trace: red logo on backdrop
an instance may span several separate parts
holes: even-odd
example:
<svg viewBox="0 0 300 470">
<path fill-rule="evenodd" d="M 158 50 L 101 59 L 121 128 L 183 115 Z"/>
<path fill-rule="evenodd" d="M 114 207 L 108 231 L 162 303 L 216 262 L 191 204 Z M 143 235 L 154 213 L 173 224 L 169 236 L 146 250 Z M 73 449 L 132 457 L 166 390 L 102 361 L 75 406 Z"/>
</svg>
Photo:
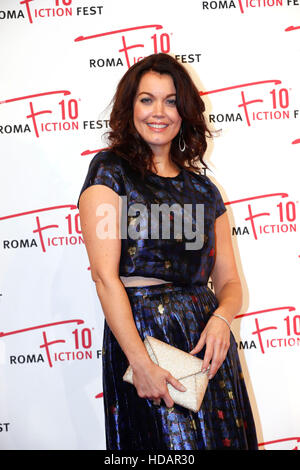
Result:
<svg viewBox="0 0 300 470">
<path fill-rule="evenodd" d="M 10 364 L 17 364 L 45 362 L 52 368 L 55 363 L 86 360 L 93 359 L 98 359 L 101 355 L 101 350 L 92 350 L 92 329 L 90 328 L 78 326 L 84 324 L 84 320 L 80 319 L 73 319 L 63 321 L 28 327 L 23 329 L 6 332 L 0 332 L 0 338 L 36 331 L 42 331 L 42 342 L 39 346 L 41 351 L 45 351 L 46 357 L 46 362 L 42 353 L 37 354 L 17 355 L 10 355 Z M 56 332 L 58 327 L 64 325 L 64 331 L 67 324 L 72 326 L 71 331 L 75 324 L 77 327 L 68 334 L 67 338 L 61 334 Z M 61 343 L 64 347 L 57 348 Z"/>
<path fill-rule="evenodd" d="M 19 5 L 25 5 L 26 9 L 26 14 L 28 19 L 31 24 L 38 19 L 43 19 L 57 17 L 65 17 L 93 15 L 102 15 L 103 6 L 78 6 L 73 8 L 72 4 L 72 0 L 44 0 L 40 1 L 32 0 L 21 0 Z"/>
<path fill-rule="evenodd" d="M 272 8 L 276 7 L 297 6 L 298 4 L 297 0 L 288 0 L 284 3 L 283 4 L 283 0 L 238 0 L 239 10 L 240 8 L 241 13 L 245 13 L 245 9 L 250 8 L 263 8 L 268 7 Z"/>
<path fill-rule="evenodd" d="M 279 85 L 283 82 L 279 80 L 265 80 L 261 81 L 240 84 L 209 91 L 200 91 L 200 96 L 217 93 L 222 93 L 240 89 L 240 95 L 241 102 L 236 105 L 242 110 L 248 126 L 251 126 L 251 124 L 267 120 L 288 120 L 300 117 L 300 113 L 299 109 L 289 109 L 290 101 L 290 90 L 284 87 L 278 88 L 268 88 L 268 84 L 275 85 Z M 219 115 L 214 115 L 210 114 L 210 122 L 221 122 L 225 120 L 229 121 L 238 120 L 242 121 L 243 119 L 239 113 L 235 118 L 233 114 Z M 261 105 L 258 103 L 264 103 Z"/>
<path fill-rule="evenodd" d="M 247 207 L 247 216 L 243 219 L 250 222 L 250 232 L 247 227 L 233 227 L 232 234 L 234 235 L 253 234 L 255 240 L 258 240 L 264 236 L 271 236 L 284 233 L 297 233 L 296 216 L 296 210 L 298 201 L 285 200 L 285 198 L 289 197 L 288 193 L 281 193 L 279 192 L 250 197 L 224 203 L 227 205 L 246 203 Z M 262 205 L 267 202 L 273 202 L 270 209 L 270 204 L 267 206 L 269 210 L 257 209 L 257 205 Z M 278 202 L 278 198 L 284 199 L 283 201 Z"/>
<path fill-rule="evenodd" d="M 144 25 L 131 27 L 87 36 L 80 36 L 74 39 L 75 42 L 80 42 L 92 39 L 116 36 L 120 38 L 121 48 L 116 51 L 123 54 L 128 68 L 135 63 L 142 59 L 147 55 L 160 52 L 169 53 L 171 49 L 170 38 L 170 34 L 160 31 L 164 27 L 159 24 L 152 24 L 150 25 Z M 137 39 L 132 39 L 134 33 L 142 31 L 143 29 L 148 33 L 143 35 L 143 43 L 139 38 L 137 42 L 132 42 Z M 132 51 L 136 54 L 138 49 L 139 53 L 138 55 L 132 55 Z M 145 46 L 149 52 L 145 53 Z M 159 31 L 158 33 L 154 31 Z"/>
<path fill-rule="evenodd" d="M 58 95 L 66 96 L 71 95 L 71 92 L 67 90 L 58 90 L 56 91 L 50 91 L 24 96 L 17 97 L 0 101 L 0 104 L 5 104 L 23 101 L 28 105 L 27 111 L 24 111 L 25 116 L 33 126 L 36 137 L 39 138 L 42 132 L 67 131 L 79 130 L 78 113 L 79 103 L 80 99 L 69 98 L 65 99 Z M 50 97 L 49 103 L 46 109 L 37 104 L 42 96 L 44 98 L 44 102 Z M 44 119 L 46 114 L 48 120 Z M 44 116 L 43 120 L 41 121 L 41 116 Z M 50 120 L 49 115 L 53 118 Z"/>
<path fill-rule="evenodd" d="M 3 240 L 3 249 L 36 247 L 40 246 L 43 252 L 46 252 L 49 247 L 68 246 L 72 246 L 85 243 L 81 235 L 79 212 L 75 213 L 71 212 L 66 215 L 61 210 L 68 209 L 73 210 L 78 208 L 74 205 L 64 205 L 59 206 L 49 207 L 5 216 L 0 218 L 0 221 L 8 221 L 13 218 L 21 219 L 24 226 L 23 217 L 31 217 L 30 221 L 33 220 L 32 225 L 32 233 L 38 235 L 39 243 L 34 238 L 30 240 L 29 238 L 18 240 Z M 53 221 L 54 217 L 56 223 L 48 223 Z M 34 220 L 32 217 L 34 214 Z M 58 219 L 60 222 L 58 225 Z"/>
<path fill-rule="evenodd" d="M 245 10 L 255 8 L 255 9 L 268 8 L 275 8 L 299 6 L 298 0 L 286 0 L 284 3 L 284 0 L 238 0 L 236 3 L 232 0 L 202 0 L 201 4 L 203 10 L 218 10 L 229 9 L 231 8 L 235 10 L 238 8 L 243 15 L 247 11 Z M 285 30 L 295 29 L 298 27 L 290 27 Z"/>
<path fill-rule="evenodd" d="M 287 306 L 283 307 L 277 307 L 269 309 L 237 315 L 234 319 L 244 318 L 253 325 L 252 337 L 250 341 L 240 341 L 240 348 L 243 349 L 255 347 L 256 349 L 256 340 L 258 341 L 259 351 L 264 354 L 278 348 L 283 348 L 292 349 L 300 346 L 300 316 L 290 312 L 295 312 L 295 307 L 291 306 Z"/>
<path fill-rule="evenodd" d="M 271 446 L 270 450 L 272 450 L 272 446 L 277 444 L 276 448 L 278 449 L 278 444 L 287 443 L 287 444 L 290 448 L 291 445 L 291 448 L 285 450 L 299 450 L 300 438 L 300 437 L 290 437 L 288 438 L 283 438 L 275 440 L 263 442 L 258 444 L 259 447 Z M 286 447 L 286 445 L 283 446 Z"/>
</svg>

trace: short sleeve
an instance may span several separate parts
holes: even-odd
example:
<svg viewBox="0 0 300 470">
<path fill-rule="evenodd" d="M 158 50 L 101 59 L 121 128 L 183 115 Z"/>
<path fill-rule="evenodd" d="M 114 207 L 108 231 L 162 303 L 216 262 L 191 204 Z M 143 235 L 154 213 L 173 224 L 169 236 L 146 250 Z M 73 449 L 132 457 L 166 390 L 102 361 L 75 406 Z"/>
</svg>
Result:
<svg viewBox="0 0 300 470">
<path fill-rule="evenodd" d="M 217 218 L 224 213 L 227 209 L 225 205 L 221 194 L 218 188 L 210 179 L 210 178 L 206 176 L 206 181 L 209 181 L 209 184 L 212 189 L 214 194 L 215 210 L 215 218 Z"/>
<path fill-rule="evenodd" d="M 216 207 L 215 218 L 217 218 L 224 213 L 227 209 L 225 205 L 222 197 L 220 192 L 218 188 L 214 185 L 215 186 L 216 202 Z"/>
<path fill-rule="evenodd" d="M 107 186 L 114 190 L 117 194 L 121 195 L 125 195 L 124 183 L 122 173 L 122 166 L 119 157 L 113 154 L 106 152 L 102 152 L 95 155 L 93 159 L 91 160 L 85 180 L 81 190 L 79 196 L 77 204 L 77 208 L 79 208 L 79 203 L 80 197 L 84 190 L 93 185 L 99 184 Z"/>
</svg>

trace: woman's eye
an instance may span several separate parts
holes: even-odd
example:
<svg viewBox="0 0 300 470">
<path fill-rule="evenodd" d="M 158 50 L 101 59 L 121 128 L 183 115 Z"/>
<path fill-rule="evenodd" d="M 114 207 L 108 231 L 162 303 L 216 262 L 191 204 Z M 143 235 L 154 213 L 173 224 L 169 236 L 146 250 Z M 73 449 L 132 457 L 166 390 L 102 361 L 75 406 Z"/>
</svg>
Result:
<svg viewBox="0 0 300 470">
<path fill-rule="evenodd" d="M 149 98 L 142 98 L 141 101 L 142 103 L 146 103 L 146 104 L 151 102 L 151 99 Z"/>
<path fill-rule="evenodd" d="M 140 99 L 140 102 L 144 104 L 148 104 L 152 103 L 152 99 L 149 97 L 144 97 Z M 166 100 L 167 105 L 174 106 L 176 106 L 176 99 L 171 99 L 171 98 Z"/>
</svg>

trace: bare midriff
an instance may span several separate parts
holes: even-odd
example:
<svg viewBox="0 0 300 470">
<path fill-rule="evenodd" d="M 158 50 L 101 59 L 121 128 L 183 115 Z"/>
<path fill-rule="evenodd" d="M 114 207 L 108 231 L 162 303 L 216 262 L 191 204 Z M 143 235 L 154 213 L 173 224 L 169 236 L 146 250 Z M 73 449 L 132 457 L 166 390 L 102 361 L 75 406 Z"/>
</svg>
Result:
<svg viewBox="0 0 300 470">
<path fill-rule="evenodd" d="M 170 281 L 166 281 L 158 278 L 154 278 L 137 276 L 131 276 L 127 277 L 123 276 L 120 276 L 120 278 L 123 283 L 125 287 L 131 287 L 146 286 L 150 285 L 159 284 L 170 283 Z"/>
</svg>

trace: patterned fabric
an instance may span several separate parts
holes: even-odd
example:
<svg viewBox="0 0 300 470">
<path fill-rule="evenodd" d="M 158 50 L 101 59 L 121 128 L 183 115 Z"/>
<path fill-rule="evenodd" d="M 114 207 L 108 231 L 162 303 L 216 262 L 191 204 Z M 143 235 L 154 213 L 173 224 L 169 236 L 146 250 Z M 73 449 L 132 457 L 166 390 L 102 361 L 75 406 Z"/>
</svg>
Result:
<svg viewBox="0 0 300 470">
<path fill-rule="evenodd" d="M 162 177 L 152 173 L 142 182 L 139 174 L 131 168 L 127 161 L 109 152 L 103 152 L 97 154 L 91 161 L 85 181 L 80 194 L 91 185 L 100 184 L 108 186 L 121 196 L 127 196 L 127 206 L 123 205 L 127 211 L 127 228 L 134 223 L 135 216 L 130 215 L 130 208 L 135 204 L 143 204 L 142 208 L 147 208 L 147 216 L 137 214 L 140 221 L 140 236 L 136 239 L 129 237 L 122 239 L 122 245 L 119 276 L 139 276 L 152 277 L 174 282 L 189 284 L 207 284 L 214 261 L 215 256 L 214 245 L 215 240 L 214 227 L 215 218 L 227 211 L 218 188 L 207 176 L 197 174 L 183 168 L 177 177 Z M 151 234 L 151 223 L 154 230 L 159 230 L 160 223 L 159 219 L 154 217 L 151 208 L 151 204 L 160 204 L 164 203 L 171 207 L 174 203 L 183 208 L 185 204 L 190 204 L 193 209 L 191 216 L 191 228 L 195 233 L 197 225 L 197 214 L 195 210 L 196 204 L 204 204 L 204 243 L 202 249 L 189 249 L 196 247 L 195 239 L 189 239 L 185 234 L 184 225 L 180 233 L 174 233 L 175 215 L 170 211 L 170 239 L 163 238 L 159 232 L 160 239 L 152 239 Z M 188 242 L 190 246 L 186 250 Z"/>
<path fill-rule="evenodd" d="M 162 177 L 152 173 L 142 180 L 126 161 L 109 152 L 98 153 L 92 160 L 81 193 L 88 187 L 95 184 L 105 184 L 121 196 L 127 196 L 126 215 L 128 226 L 136 221 L 129 211 L 133 203 L 141 203 L 150 210 L 152 204 L 192 204 L 193 210 L 196 203 L 204 205 L 204 243 L 201 249 L 185 250 L 185 243 L 193 241 L 182 232 L 179 237 L 174 231 L 173 219 L 170 215 L 170 238 L 151 239 L 149 228 L 149 217 L 140 218 L 140 234 L 137 239 L 123 238 L 120 265 L 120 276 L 134 276 L 155 277 L 169 282 L 163 284 L 138 287 L 125 287 L 130 302 L 135 323 L 142 340 L 149 335 L 188 352 L 196 345 L 207 322 L 218 305 L 217 297 L 207 285 L 215 257 L 214 222 L 226 209 L 219 190 L 206 176 L 194 174 L 183 168 L 176 177 Z M 257 449 L 256 432 L 234 338 L 231 333 L 231 343 L 226 359 L 208 386 L 200 411 L 196 414 L 177 405 L 170 409 L 166 408 L 164 402 L 158 407 L 149 400 L 140 398 L 134 386 L 123 381 L 122 378 L 128 366 L 127 359 L 105 321 L 104 328 L 102 364 L 103 368 L 103 389 L 107 450 L 191 450 L 230 449 L 249 450 Z M 192 227 L 194 231 L 197 221 L 194 210 L 191 215 Z M 205 348 L 197 356 L 203 359 Z M 160 227 L 160 218 L 153 221 Z"/>
<path fill-rule="evenodd" d="M 123 382 L 122 378 L 128 366 L 126 358 L 105 321 L 103 345 L 103 385 L 107 450 L 257 450 L 256 432 L 239 360 L 235 340 L 232 334 L 230 347 L 226 358 L 214 378 L 210 381 L 199 412 L 195 413 L 177 405 L 168 410 L 163 400 L 160 407 L 153 405 L 151 400 L 139 398 L 133 385 Z M 126 287 L 137 329 L 142 339 L 149 335 L 188 352 L 197 344 L 200 335 L 211 315 L 218 305 L 215 295 L 208 286 L 181 286 L 169 284 L 162 284 L 143 287 Z M 196 356 L 203 359 L 205 348 Z"/>
</svg>

